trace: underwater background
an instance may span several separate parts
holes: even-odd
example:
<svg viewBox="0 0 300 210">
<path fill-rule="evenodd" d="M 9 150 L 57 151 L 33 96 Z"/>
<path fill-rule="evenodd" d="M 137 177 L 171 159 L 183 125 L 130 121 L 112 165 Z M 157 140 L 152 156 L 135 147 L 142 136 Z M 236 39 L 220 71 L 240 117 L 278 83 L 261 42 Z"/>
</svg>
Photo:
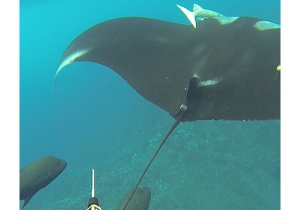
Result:
<svg viewBox="0 0 300 210">
<path fill-rule="evenodd" d="M 54 181 L 35 195 L 24 209 L 31 210 L 86 209 L 91 189 L 91 169 L 95 168 L 96 178 L 96 194 L 103 210 L 116 209 L 119 203 L 128 190 L 134 186 L 149 160 L 174 120 L 169 114 L 145 99 L 136 92 L 118 75 L 106 67 L 92 63 L 75 63 L 68 66 L 59 74 L 56 93 L 54 87 L 54 77 L 62 54 L 71 41 L 85 30 L 101 22 L 118 17 L 139 16 L 153 18 L 185 24 L 189 24 L 188 20 L 176 6 L 177 3 L 191 10 L 195 2 L 204 8 L 216 11 L 228 16 L 252 16 L 280 24 L 280 0 L 257 1 L 233 0 L 222 1 L 218 0 L 203 1 L 173 0 L 109 0 L 105 1 L 93 0 L 60 1 L 56 0 L 20 0 L 20 168 L 45 155 L 53 155 L 66 161 L 69 165 Z M 205 209 L 280 210 L 280 120 L 266 121 L 237 122 L 233 121 L 201 121 L 181 123 L 170 136 L 151 166 L 140 186 L 150 186 L 152 193 L 149 210 L 160 209 L 193 209 L 198 210 Z M 20 210 L 23 204 L 20 200 Z"/>
</svg>

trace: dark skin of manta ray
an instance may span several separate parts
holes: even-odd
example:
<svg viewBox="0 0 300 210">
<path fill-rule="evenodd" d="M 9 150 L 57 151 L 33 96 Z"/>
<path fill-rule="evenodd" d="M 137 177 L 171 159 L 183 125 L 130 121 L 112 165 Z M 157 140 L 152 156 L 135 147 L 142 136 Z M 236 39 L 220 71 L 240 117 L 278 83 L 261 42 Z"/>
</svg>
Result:
<svg viewBox="0 0 300 210">
<path fill-rule="evenodd" d="M 24 200 L 23 209 L 35 194 L 40 190 L 45 187 L 49 184 L 66 168 L 67 164 L 64 160 L 59 159 L 53 156 L 45 156 L 34 161 L 26 166 L 20 170 L 20 200 Z"/>
<path fill-rule="evenodd" d="M 57 82 L 57 76 L 63 67 L 73 62 L 82 61 L 99 63 L 110 68 L 120 75 L 125 81 L 143 97 L 168 112 L 176 120 L 173 124 L 144 170 L 122 209 L 125 209 L 146 172 L 154 159 L 169 136 L 180 122 L 184 121 L 207 120 L 265 120 L 280 119 L 280 75 L 276 69 L 280 64 L 280 29 L 257 30 L 253 25 L 261 19 L 250 17 L 240 17 L 231 23 L 222 25 L 216 19 L 207 18 L 197 24 L 196 28 L 186 25 L 148 18 L 133 17 L 110 20 L 99 24 L 87 30 L 73 40 L 62 56 L 59 67 L 56 73 L 55 82 Z"/>
<path fill-rule="evenodd" d="M 75 61 L 86 61 L 95 62 L 107 66 L 120 75 L 143 97 L 170 113 L 171 116 L 176 117 L 182 104 L 188 105 L 183 121 L 206 120 L 258 120 L 279 119 L 280 111 L 280 76 L 275 79 L 276 73 L 276 68 L 280 63 L 280 29 L 274 29 L 262 31 L 257 30 L 252 25 L 260 19 L 247 17 L 240 17 L 231 24 L 221 25 L 217 20 L 208 18 L 198 24 L 196 29 L 186 25 L 146 18 L 123 18 L 110 20 L 99 24 L 89 29 L 77 37 L 69 46 L 63 55 L 61 62 L 74 52 L 84 49 L 89 49 L 87 53 L 75 59 Z M 218 81 L 215 85 L 197 85 L 207 81 Z"/>
</svg>

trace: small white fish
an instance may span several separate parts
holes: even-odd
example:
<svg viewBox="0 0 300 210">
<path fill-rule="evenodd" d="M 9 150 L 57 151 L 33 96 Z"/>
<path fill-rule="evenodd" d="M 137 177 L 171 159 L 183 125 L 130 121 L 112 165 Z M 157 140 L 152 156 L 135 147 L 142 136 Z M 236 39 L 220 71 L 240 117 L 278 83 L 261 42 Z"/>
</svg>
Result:
<svg viewBox="0 0 300 210">
<path fill-rule="evenodd" d="M 203 19 L 209 17 L 221 17 L 225 16 L 217 12 L 210 10 L 205 9 L 198 5 L 194 3 L 193 11 L 190 11 L 184 7 L 181 6 L 177 4 L 177 6 L 187 17 L 189 21 L 190 21 L 194 28 L 196 28 L 196 20 L 194 19 L 198 18 Z"/>
</svg>

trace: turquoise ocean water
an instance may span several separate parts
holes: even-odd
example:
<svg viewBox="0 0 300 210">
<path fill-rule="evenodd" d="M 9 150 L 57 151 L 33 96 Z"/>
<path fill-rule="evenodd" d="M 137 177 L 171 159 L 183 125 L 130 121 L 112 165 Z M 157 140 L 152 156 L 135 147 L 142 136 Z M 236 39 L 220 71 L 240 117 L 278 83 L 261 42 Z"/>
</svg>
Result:
<svg viewBox="0 0 300 210">
<path fill-rule="evenodd" d="M 140 96 L 116 73 L 103 66 L 91 63 L 76 63 L 66 67 L 59 75 L 56 95 L 54 89 L 54 77 L 61 55 L 72 40 L 85 30 L 100 22 L 119 17 L 138 16 L 154 18 L 185 24 L 190 24 L 176 5 L 177 3 L 191 10 L 194 2 L 206 8 L 217 11 L 228 16 L 252 16 L 280 24 L 280 0 L 257 1 L 233 0 L 222 1 L 218 0 L 204 1 L 162 0 L 111 0 L 107 1 L 89 0 L 60 1 L 56 0 L 40 1 L 20 0 L 20 168 L 45 155 L 53 155 L 67 161 L 68 165 L 64 172 L 48 186 L 37 193 L 24 209 L 31 210 L 85 209 L 90 195 L 90 183 L 91 169 L 94 168 L 96 173 L 96 193 L 103 210 L 114 210 L 124 195 L 136 182 L 148 161 L 173 122 L 173 118 L 167 113 Z M 159 209 L 232 210 L 273 210 L 280 209 L 280 120 L 275 121 L 237 122 L 200 121 L 181 123 L 167 141 L 148 171 L 140 186 L 151 186 L 152 194 L 149 210 Z M 21 200 L 20 207 L 24 204 Z"/>
</svg>

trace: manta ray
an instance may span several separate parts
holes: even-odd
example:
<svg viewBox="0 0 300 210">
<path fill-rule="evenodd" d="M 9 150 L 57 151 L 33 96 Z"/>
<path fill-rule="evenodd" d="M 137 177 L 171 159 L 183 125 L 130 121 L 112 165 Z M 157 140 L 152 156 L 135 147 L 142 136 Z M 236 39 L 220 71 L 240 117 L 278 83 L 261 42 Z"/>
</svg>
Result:
<svg viewBox="0 0 300 210">
<path fill-rule="evenodd" d="M 128 17 L 112 19 L 98 24 L 88 29 L 73 40 L 62 55 L 55 77 L 55 83 L 57 83 L 57 76 L 65 66 L 75 62 L 94 62 L 108 67 L 119 75 L 138 93 L 147 100 L 169 113 L 175 120 L 169 131 L 164 138 L 143 172 L 132 193 L 123 209 L 125 209 L 133 194 L 158 152 L 172 132 L 180 122 L 202 120 L 237 120 L 241 121 L 256 120 L 272 120 L 280 118 L 280 30 L 279 25 L 253 17 L 228 17 L 216 15 L 212 17 L 207 17 L 200 21 L 195 28 L 185 25 L 156 19 L 140 17 Z"/>
</svg>

